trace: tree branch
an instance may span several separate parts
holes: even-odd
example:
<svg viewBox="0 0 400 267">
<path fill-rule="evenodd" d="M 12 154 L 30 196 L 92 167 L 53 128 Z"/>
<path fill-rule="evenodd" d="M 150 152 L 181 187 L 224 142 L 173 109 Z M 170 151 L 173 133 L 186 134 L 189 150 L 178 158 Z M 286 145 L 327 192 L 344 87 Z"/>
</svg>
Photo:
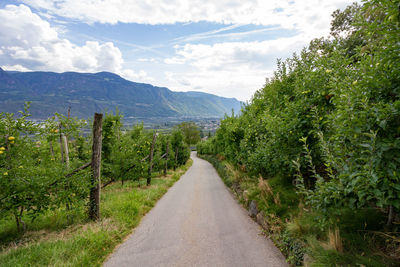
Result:
<svg viewBox="0 0 400 267">
<path fill-rule="evenodd" d="M 74 170 L 70 173 L 65 175 L 66 179 L 68 177 L 70 177 L 78 172 L 91 166 L 91 162 L 89 162 Z"/>
</svg>

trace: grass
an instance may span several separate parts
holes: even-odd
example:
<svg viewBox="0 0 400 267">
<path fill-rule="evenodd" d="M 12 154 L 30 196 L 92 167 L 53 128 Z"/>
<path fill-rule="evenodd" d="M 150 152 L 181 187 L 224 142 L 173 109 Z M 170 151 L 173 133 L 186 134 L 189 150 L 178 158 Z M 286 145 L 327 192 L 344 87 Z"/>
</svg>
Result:
<svg viewBox="0 0 400 267">
<path fill-rule="evenodd" d="M 400 239 L 397 232 L 389 235 L 383 231 L 385 221 L 380 210 L 372 208 L 368 209 L 352 210 L 348 209 L 329 211 L 327 215 L 314 211 L 304 205 L 297 194 L 295 189 L 290 180 L 284 177 L 273 177 L 266 179 L 259 177 L 252 177 L 231 164 L 222 157 L 207 155 L 199 155 L 213 164 L 225 184 L 232 189 L 240 202 L 247 208 L 251 200 L 255 200 L 259 211 L 263 212 L 268 223 L 268 228 L 265 232 L 274 242 L 286 257 L 291 266 L 317 266 L 369 266 L 373 267 L 384 266 L 400 266 Z M 309 259 L 304 262 L 304 257 Z"/>
<path fill-rule="evenodd" d="M 125 237 L 131 233 L 133 228 L 137 226 L 144 215 L 154 206 L 157 201 L 180 177 L 191 165 L 193 161 L 189 160 L 187 164 L 173 172 L 169 172 L 167 177 L 152 177 L 152 183 L 149 187 L 142 186 L 138 188 L 138 182 L 128 181 L 122 186 L 116 183 L 107 187 L 102 191 L 101 200 L 101 219 L 96 222 L 87 221 L 86 208 L 84 203 L 68 215 L 74 217 L 73 224 L 68 224 L 66 211 L 62 209 L 49 211 L 32 222 L 27 224 L 28 231 L 22 234 L 17 232 L 15 224 L 11 217 L 0 219 L 0 266 L 100 266 L 106 258 Z"/>
</svg>

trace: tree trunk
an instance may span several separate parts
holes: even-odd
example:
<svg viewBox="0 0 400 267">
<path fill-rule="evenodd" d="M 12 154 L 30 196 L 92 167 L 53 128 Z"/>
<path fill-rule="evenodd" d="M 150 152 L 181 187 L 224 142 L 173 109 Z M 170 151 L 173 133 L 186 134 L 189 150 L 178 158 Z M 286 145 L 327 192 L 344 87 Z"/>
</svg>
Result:
<svg viewBox="0 0 400 267">
<path fill-rule="evenodd" d="M 389 207 L 388 218 L 387 225 L 388 227 L 392 226 L 393 221 L 395 217 L 395 213 L 393 209 L 393 207 L 391 204 Z"/>
<path fill-rule="evenodd" d="M 152 166 L 153 156 L 155 143 L 156 141 L 157 134 L 154 131 L 153 136 L 153 138 L 150 150 L 149 159 L 148 178 L 147 176 L 147 185 L 148 187 L 151 183 Z"/>
<path fill-rule="evenodd" d="M 175 171 L 177 166 L 178 152 L 178 147 L 176 147 L 175 158 L 174 167 L 174 171 Z"/>
<path fill-rule="evenodd" d="M 95 113 L 94 117 L 93 130 L 93 135 L 92 158 L 92 173 L 91 182 L 89 210 L 89 219 L 96 220 L 100 218 L 100 195 L 101 181 L 100 177 L 101 167 L 101 161 L 102 139 L 102 114 Z"/>
</svg>

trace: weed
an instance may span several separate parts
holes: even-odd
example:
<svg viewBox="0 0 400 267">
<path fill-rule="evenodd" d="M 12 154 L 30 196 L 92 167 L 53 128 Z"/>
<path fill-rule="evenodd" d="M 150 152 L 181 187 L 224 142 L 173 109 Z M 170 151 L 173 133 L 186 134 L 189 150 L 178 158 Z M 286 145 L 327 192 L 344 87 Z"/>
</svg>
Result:
<svg viewBox="0 0 400 267">
<path fill-rule="evenodd" d="M 32 265 L 41 266 L 100 266 L 107 256 L 139 223 L 142 217 L 154 206 L 156 202 L 191 165 L 191 159 L 187 164 L 165 178 L 154 178 L 152 185 L 146 188 L 138 188 L 138 181 L 126 181 L 123 186 L 116 183 L 112 184 L 103 191 L 101 198 L 101 220 L 94 222 L 86 222 L 85 203 L 81 204 L 74 214 L 74 224 L 66 224 L 66 211 L 61 209 L 47 211 L 44 215 L 38 217 L 35 221 L 28 224 L 29 231 L 23 234 L 17 232 L 11 218 L 4 218 L 0 220 L 0 238 L 2 247 L 0 251 L 0 266 L 28 266 Z"/>
</svg>

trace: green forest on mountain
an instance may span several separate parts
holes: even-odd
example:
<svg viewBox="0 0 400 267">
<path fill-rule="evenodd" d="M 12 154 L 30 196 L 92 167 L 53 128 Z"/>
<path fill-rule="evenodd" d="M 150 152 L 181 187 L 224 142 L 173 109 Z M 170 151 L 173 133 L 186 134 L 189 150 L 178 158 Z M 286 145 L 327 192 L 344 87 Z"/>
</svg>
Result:
<svg viewBox="0 0 400 267">
<path fill-rule="evenodd" d="M 245 186 L 252 181 L 259 184 L 249 192 L 250 198 L 258 199 L 259 206 L 281 218 L 281 224 L 277 239 L 294 264 L 302 264 L 304 255 L 311 256 L 316 266 L 394 266 L 400 258 L 399 214 L 400 210 L 400 8 L 398 1 L 370 0 L 348 6 L 345 10 L 333 12 L 330 37 L 315 39 L 299 53 L 284 61 L 278 60 L 275 73 L 244 107 L 240 114 L 226 116 L 214 136 L 198 145 L 198 152 L 210 159 L 215 155 L 221 160 L 240 167 L 251 180 L 245 183 L 239 179 L 228 182 L 232 186 Z M 266 183 L 274 190 L 280 192 L 280 201 L 272 201 L 260 186 Z M 333 245 L 326 247 L 327 242 Z"/>
</svg>

